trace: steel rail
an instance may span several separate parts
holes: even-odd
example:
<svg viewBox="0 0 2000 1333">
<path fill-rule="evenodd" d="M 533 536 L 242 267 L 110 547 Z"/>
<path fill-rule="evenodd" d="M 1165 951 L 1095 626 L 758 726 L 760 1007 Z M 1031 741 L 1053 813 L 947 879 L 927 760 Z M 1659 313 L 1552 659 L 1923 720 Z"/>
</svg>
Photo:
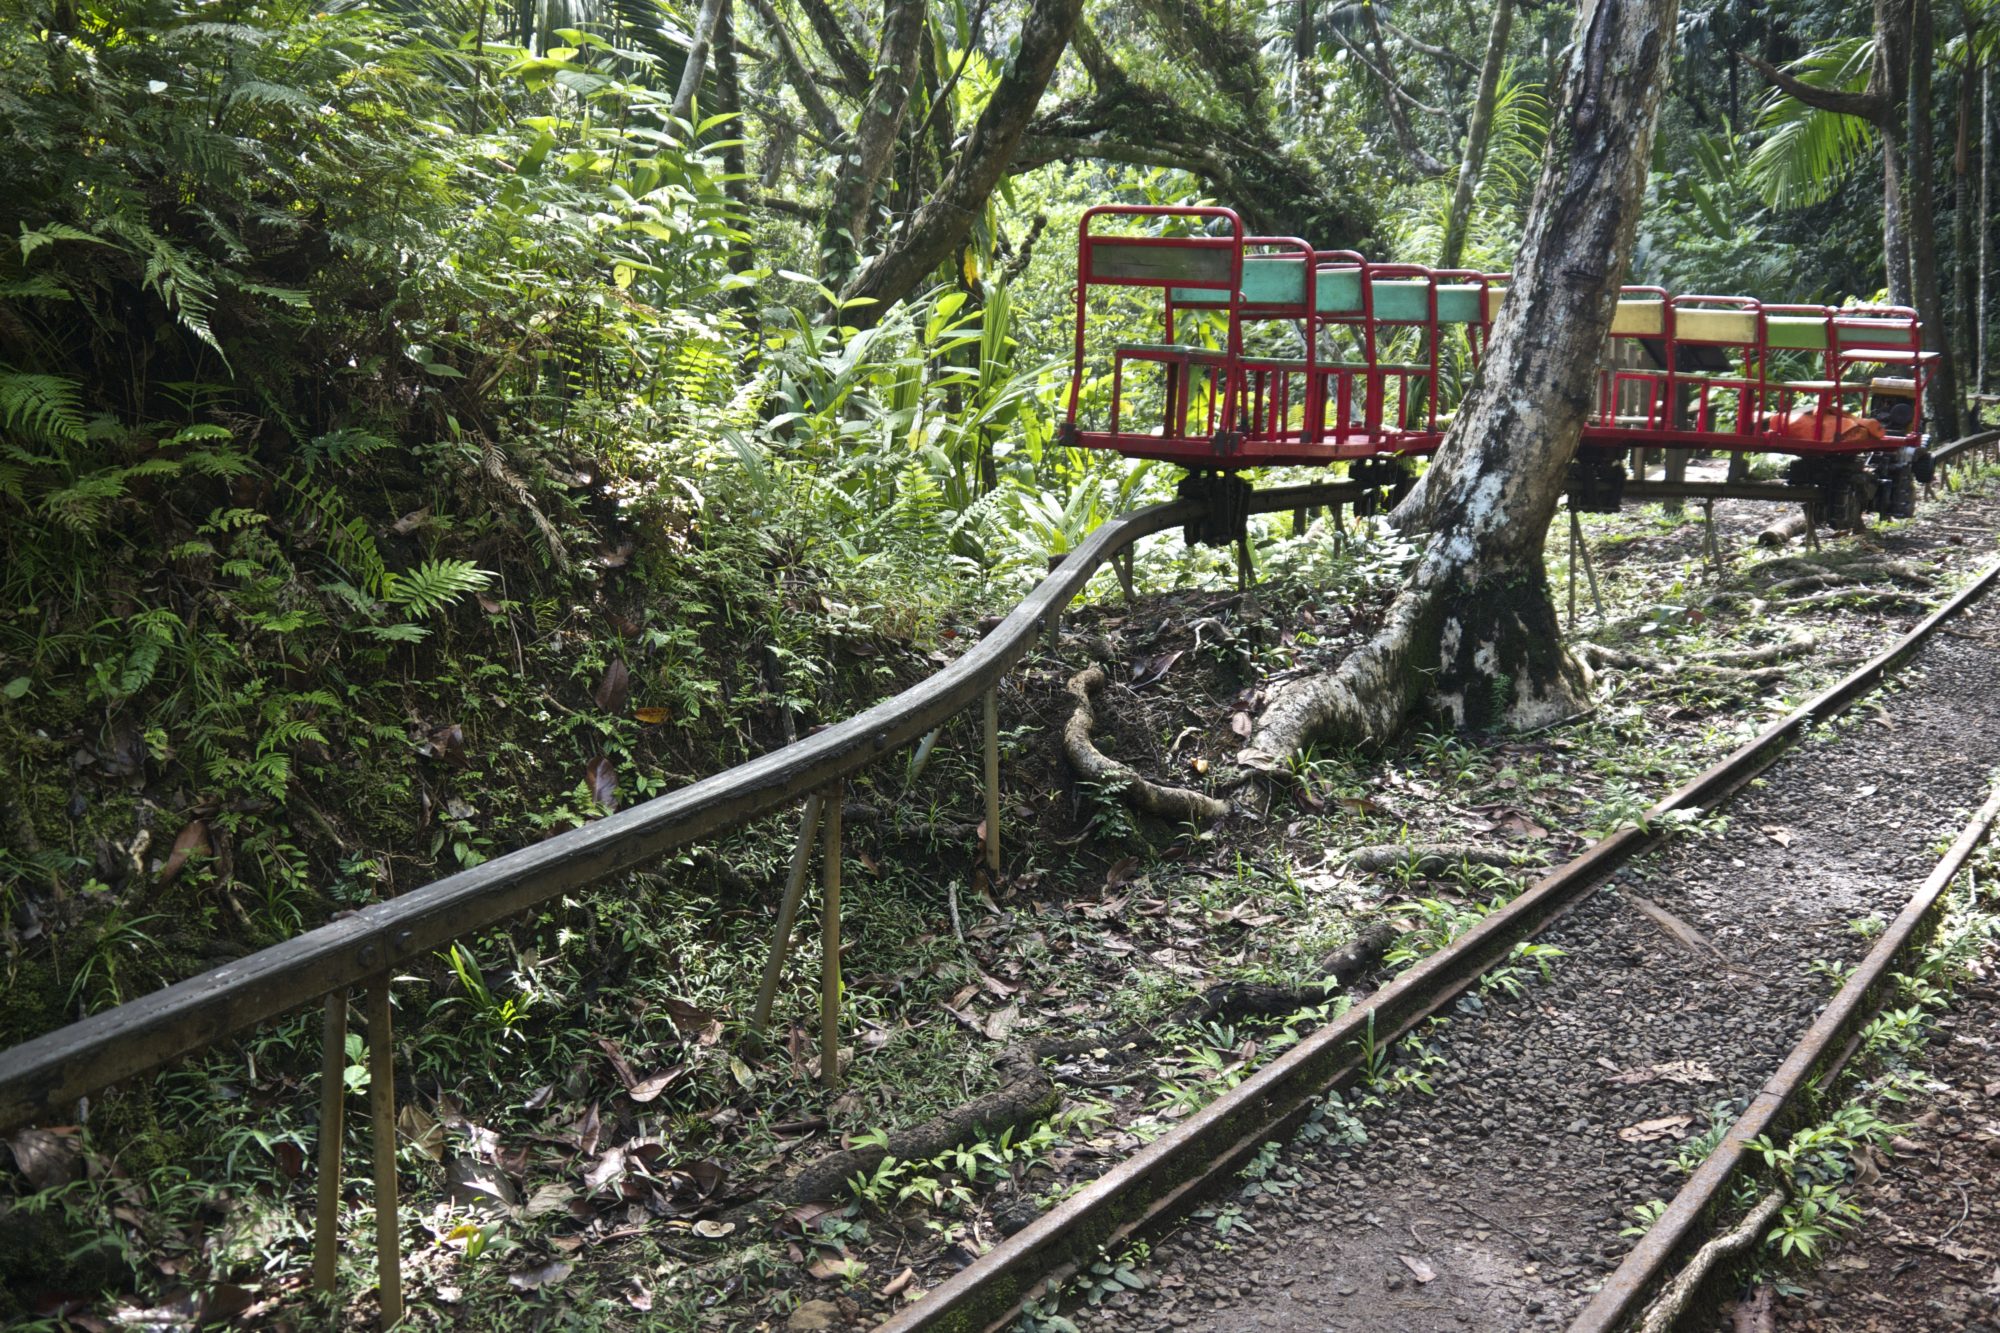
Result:
<svg viewBox="0 0 2000 1333">
<path fill-rule="evenodd" d="M 1202 1109 L 879 1326 L 878 1333 L 997 1330 L 1011 1321 L 1023 1300 L 1072 1274 L 1106 1248 L 1158 1230 L 1229 1181 L 1236 1170 L 1266 1142 L 1289 1137 L 1326 1091 L 1342 1086 L 1360 1071 L 1362 1045 L 1385 1046 L 1443 1007 L 1492 967 L 1595 892 L 1610 871 L 1656 839 L 1669 814 L 1711 808 L 1764 770 L 1811 728 L 1838 714 L 1921 647 L 1940 626 L 1987 593 L 2000 573 L 1996 562 L 1900 639 L 1657 803 L 1639 826 L 1617 830 L 1542 879 L 1442 950 L 1413 966 Z"/>
<path fill-rule="evenodd" d="M 1570 1325 L 1570 1333 L 1613 1333 L 1640 1315 L 1662 1284 L 1681 1268 L 1716 1228 L 1738 1178 L 1761 1165 L 1749 1142 L 1763 1135 L 1783 1136 L 1801 1127 L 1810 1112 L 1811 1090 L 1826 1089 L 1858 1048 L 1860 1030 L 1887 1000 L 1897 966 L 1929 940 L 1942 920 L 1945 891 L 2000 818 L 2000 788 L 1996 788 L 1956 837 L 1951 847 L 1849 978 L 1658 1219 Z M 1711 1287 L 1730 1266 L 1709 1274 L 1699 1286 Z"/>
</svg>

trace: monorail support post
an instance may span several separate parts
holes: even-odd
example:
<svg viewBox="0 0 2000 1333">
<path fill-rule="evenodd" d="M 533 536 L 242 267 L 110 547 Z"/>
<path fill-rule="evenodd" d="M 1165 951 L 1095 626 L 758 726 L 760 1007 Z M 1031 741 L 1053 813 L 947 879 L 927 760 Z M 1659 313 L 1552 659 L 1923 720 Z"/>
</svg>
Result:
<svg viewBox="0 0 2000 1333">
<path fill-rule="evenodd" d="M 789 951 L 796 915 L 810 867 L 813 845 L 821 814 L 821 797 L 816 794 L 808 798 L 804 808 L 785 890 L 779 908 L 773 940 L 751 1020 L 752 1033 L 760 1035 L 766 1030 L 780 979 L 784 960 Z"/>
<path fill-rule="evenodd" d="M 1000 843 L 1000 801 L 997 684 L 985 692 L 983 702 L 985 805 L 985 860 L 988 871 L 997 877 L 1001 866 Z"/>
<path fill-rule="evenodd" d="M 1134 551 L 1129 546 L 1123 553 L 1113 557 L 1113 566 L 1119 581 L 1122 595 L 1125 602 L 1130 603 L 1135 598 Z"/>
<path fill-rule="evenodd" d="M 822 884 L 823 888 L 821 1026 L 821 1072 L 823 1088 L 830 1093 L 838 1089 L 840 1082 L 839 1053 L 839 1024 L 841 981 L 840 941 L 841 937 L 840 900 L 842 841 L 842 782 L 837 779 L 828 785 L 823 804 Z"/>
<path fill-rule="evenodd" d="M 315 1288 L 329 1295 L 335 1291 L 339 1252 L 339 1216 L 342 1187 L 347 1019 L 348 997 L 344 987 L 327 995 L 325 1015 L 318 1153 L 317 1207 L 313 1243 L 313 1279 Z"/>
<path fill-rule="evenodd" d="M 371 1120 L 377 1232 L 377 1272 L 382 1325 L 386 1330 L 401 1322 L 403 1313 L 398 1192 L 396 1173 L 397 1128 L 396 1124 L 394 1051 L 390 997 L 390 974 L 385 971 L 369 982 L 366 1003 L 369 1057 Z"/>
<path fill-rule="evenodd" d="M 1594 607 L 1600 620 L 1604 620 L 1606 616 L 1593 566 L 1590 559 L 1587 545 L 1582 536 L 1580 517 L 1576 511 L 1572 509 L 1570 517 L 1571 521 L 1572 539 L 1581 557 L 1581 562 L 1586 575 Z"/>
<path fill-rule="evenodd" d="M 1572 510 L 1570 528 L 1567 567 L 1567 631 L 1574 633 L 1576 623 L 1577 579 L 1577 566 L 1580 544 L 1580 531 L 1576 515 Z"/>
</svg>

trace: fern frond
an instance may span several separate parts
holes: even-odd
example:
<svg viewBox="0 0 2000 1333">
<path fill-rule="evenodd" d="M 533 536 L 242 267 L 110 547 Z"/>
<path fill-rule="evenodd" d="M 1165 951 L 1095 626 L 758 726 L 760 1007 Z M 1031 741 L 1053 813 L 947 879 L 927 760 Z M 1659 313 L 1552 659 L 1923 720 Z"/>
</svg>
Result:
<svg viewBox="0 0 2000 1333">
<path fill-rule="evenodd" d="M 81 443 L 84 438 L 84 425 L 80 403 L 80 387 L 73 381 L 60 376 L 0 372 L 0 429 L 18 431 L 30 438 L 49 443 Z"/>
<path fill-rule="evenodd" d="M 441 610 L 462 595 L 482 590 L 490 584 L 493 574 L 477 567 L 471 561 L 451 560 L 430 560 L 409 572 L 389 574 L 384 582 L 383 599 L 412 617 L 429 615 Z"/>
</svg>

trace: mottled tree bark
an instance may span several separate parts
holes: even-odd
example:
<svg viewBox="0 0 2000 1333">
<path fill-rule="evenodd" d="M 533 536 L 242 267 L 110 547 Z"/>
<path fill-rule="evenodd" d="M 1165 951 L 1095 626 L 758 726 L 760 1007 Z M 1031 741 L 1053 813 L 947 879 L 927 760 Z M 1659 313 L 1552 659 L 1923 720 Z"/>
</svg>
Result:
<svg viewBox="0 0 2000 1333">
<path fill-rule="evenodd" d="M 1543 725 L 1580 710 L 1588 694 L 1589 672 L 1563 646 L 1542 555 L 1546 532 L 1565 488 L 1638 222 L 1654 130 L 1673 51 L 1677 0 L 1584 0 L 1565 68 L 1555 118 L 1510 291 L 1494 330 L 1480 385 L 1459 412 L 1433 465 L 1429 495 L 1434 530 L 1379 635 L 1329 674 L 1279 687 L 1241 759 L 1248 768 L 1268 767 L 1316 737 L 1361 744 L 1385 740 L 1421 704 L 1459 727 Z"/>
</svg>

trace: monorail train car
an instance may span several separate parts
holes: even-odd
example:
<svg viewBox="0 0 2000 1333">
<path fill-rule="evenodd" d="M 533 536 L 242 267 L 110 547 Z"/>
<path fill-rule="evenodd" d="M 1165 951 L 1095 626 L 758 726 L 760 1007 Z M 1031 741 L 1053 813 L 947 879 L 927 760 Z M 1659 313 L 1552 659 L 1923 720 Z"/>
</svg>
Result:
<svg viewBox="0 0 2000 1333">
<path fill-rule="evenodd" d="M 1062 438 L 1068 444 L 1179 464 L 1198 476 L 1258 467 L 1347 463 L 1352 476 L 1393 486 L 1408 477 L 1410 460 L 1435 451 L 1473 378 L 1508 288 L 1508 275 L 1372 262 L 1353 251 L 1319 251 L 1300 238 L 1253 236 L 1231 208 L 1107 205 L 1088 209 L 1079 223 L 1074 368 Z M 1628 452 L 1642 446 L 1793 457 L 1787 478 L 1816 492 L 1821 519 L 1836 527 L 1856 527 L 1867 510 L 1906 513 L 1924 473 L 1922 387 L 1936 353 L 1925 352 L 1916 313 L 1904 306 L 1768 304 L 1746 296 L 1673 295 L 1658 287 L 1628 285 L 1621 294 L 1571 479 L 1571 505 L 1600 511 L 1619 507 Z"/>
</svg>

